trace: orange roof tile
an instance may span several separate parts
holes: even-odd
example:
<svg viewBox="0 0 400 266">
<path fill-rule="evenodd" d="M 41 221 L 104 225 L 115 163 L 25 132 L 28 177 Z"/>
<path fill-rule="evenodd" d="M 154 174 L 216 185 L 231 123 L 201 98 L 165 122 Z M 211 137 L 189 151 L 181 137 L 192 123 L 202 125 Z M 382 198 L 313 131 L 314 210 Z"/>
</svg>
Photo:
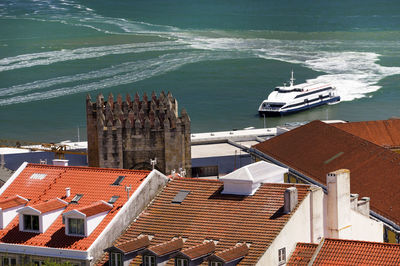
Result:
<svg viewBox="0 0 400 266">
<path fill-rule="evenodd" d="M 14 207 L 20 206 L 21 205 L 25 205 L 28 201 L 25 199 L 17 195 L 10 197 L 6 199 L 0 201 L 0 209 L 4 210 L 7 209 Z"/>
<path fill-rule="evenodd" d="M 18 231 L 18 216 L 4 229 L 0 231 L 0 243 L 6 243 L 37 246 L 81 250 L 87 250 L 112 219 L 126 202 L 127 198 L 124 185 L 129 185 L 132 187 L 131 194 L 135 191 L 150 172 L 149 171 L 114 169 L 97 168 L 66 166 L 59 166 L 32 164 L 28 164 L 25 168 L 5 190 L 0 196 L 0 201 L 8 198 L 17 194 L 25 198 L 30 200 L 27 206 L 31 206 L 39 204 L 58 197 L 68 202 L 73 198 L 75 194 L 84 194 L 77 204 L 69 204 L 63 212 L 67 212 L 80 207 L 88 206 L 100 200 L 108 201 L 114 195 L 120 196 L 119 200 L 113 205 L 113 207 L 107 215 L 88 237 L 78 237 L 65 235 L 61 214 L 56 220 L 44 233 L 36 234 Z M 120 186 L 111 186 L 117 177 L 122 175 L 126 176 Z M 46 174 L 42 179 L 30 179 L 31 175 L 35 173 L 38 174 Z M 71 192 L 71 196 L 65 197 L 65 188 L 70 188 Z"/>
<path fill-rule="evenodd" d="M 318 244 L 306 243 L 297 243 L 295 251 L 292 254 L 287 264 L 289 266 L 293 265 L 306 266 L 310 261 L 312 257 L 318 246 Z"/>
<path fill-rule="evenodd" d="M 215 245 L 213 241 L 207 241 L 204 243 L 202 243 L 195 246 L 189 247 L 179 252 L 183 255 L 192 260 L 202 257 L 214 252 L 215 248 Z"/>
<path fill-rule="evenodd" d="M 363 197 L 370 197 L 371 210 L 385 217 L 400 226 L 400 203 L 400 195 L 397 188 L 400 183 L 400 155 L 382 147 L 330 125 L 319 121 L 314 121 L 307 124 L 253 146 L 256 149 L 321 184 L 326 185 L 326 174 L 339 169 L 349 169 L 351 174 L 351 193 L 356 193 Z"/>
<path fill-rule="evenodd" d="M 105 203 L 107 202 L 102 201 L 98 201 L 88 206 L 84 206 L 76 210 L 83 213 L 88 217 L 104 212 L 108 211 L 112 209 L 112 205 Z"/>
<path fill-rule="evenodd" d="M 341 123 L 335 123 L 331 125 L 336 127 L 349 133 L 357 136 L 367 140 L 378 145 L 389 148 L 400 148 L 400 119 L 392 119 L 388 120 L 368 121 L 355 122 Z"/>
<path fill-rule="evenodd" d="M 303 261 L 298 259 L 299 256 L 304 258 L 314 265 L 383 265 L 400 265 L 400 244 L 393 244 L 373 242 L 337 239 L 324 239 L 322 243 L 320 243 L 320 248 L 316 249 L 316 245 L 300 243 L 296 246 L 296 249 L 290 259 L 288 265 L 308 265 Z M 312 261 L 312 256 L 315 259 Z"/>
<path fill-rule="evenodd" d="M 228 263 L 232 261 L 236 260 L 245 256 L 246 256 L 249 250 L 247 244 L 243 243 L 235 246 L 221 251 L 217 253 L 210 257 L 214 257 L 224 262 L 224 263 Z"/>
<path fill-rule="evenodd" d="M 133 252 L 146 247 L 150 245 L 150 240 L 148 236 L 146 235 L 141 235 L 141 236 L 121 244 L 114 246 L 119 249 L 125 253 L 128 253 Z"/>
<path fill-rule="evenodd" d="M 149 207 L 140 214 L 136 221 L 132 223 L 125 233 L 116 241 L 116 245 L 128 241 L 137 237 L 141 234 L 153 235 L 151 243 L 155 245 L 169 241 L 175 237 L 180 236 L 185 239 L 183 250 L 198 245 L 209 239 L 218 240 L 215 252 L 220 252 L 243 242 L 252 243 L 246 256 L 241 260 L 240 265 L 252 265 L 256 263 L 284 226 L 291 215 L 283 213 L 284 193 L 285 189 L 295 185 L 291 184 L 262 184 L 253 196 L 245 196 L 221 194 L 224 182 L 211 180 L 187 179 L 178 178 L 171 181 L 153 201 Z M 303 200 L 309 192 L 309 185 L 297 184 L 299 203 Z M 181 190 L 191 191 L 180 204 L 171 203 L 175 196 Z"/>
<path fill-rule="evenodd" d="M 33 205 L 29 206 L 37 210 L 42 213 L 46 213 L 51 211 L 59 209 L 64 208 L 69 204 L 64 201 L 59 199 L 60 198 L 54 198 L 56 199 L 51 199 L 47 201 L 43 202 Z"/>
<path fill-rule="evenodd" d="M 176 238 L 168 241 L 166 241 L 149 247 L 146 249 L 152 252 L 158 256 L 162 256 L 181 249 L 183 247 L 184 243 L 183 239 L 181 238 Z"/>
</svg>

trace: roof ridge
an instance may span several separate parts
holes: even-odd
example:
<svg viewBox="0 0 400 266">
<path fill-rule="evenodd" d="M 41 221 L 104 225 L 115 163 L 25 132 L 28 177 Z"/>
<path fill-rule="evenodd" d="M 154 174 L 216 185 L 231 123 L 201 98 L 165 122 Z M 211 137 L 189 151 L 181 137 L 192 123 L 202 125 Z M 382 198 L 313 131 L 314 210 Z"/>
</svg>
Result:
<svg viewBox="0 0 400 266">
<path fill-rule="evenodd" d="M 343 242 L 361 243 L 374 244 L 384 245 L 391 246 L 396 246 L 400 248 L 400 243 L 388 243 L 384 242 L 370 241 L 361 240 L 345 239 L 327 238 L 324 239 L 328 241 Z"/>
<path fill-rule="evenodd" d="M 146 170 L 126 169 L 105 168 L 98 167 L 78 166 L 69 166 L 71 165 L 65 166 L 60 166 L 44 164 L 30 163 L 28 163 L 28 166 L 34 166 L 40 168 L 46 168 L 65 169 L 63 170 L 70 169 L 78 169 L 90 171 L 98 171 L 117 172 L 136 172 L 149 173 L 152 171 Z"/>
</svg>

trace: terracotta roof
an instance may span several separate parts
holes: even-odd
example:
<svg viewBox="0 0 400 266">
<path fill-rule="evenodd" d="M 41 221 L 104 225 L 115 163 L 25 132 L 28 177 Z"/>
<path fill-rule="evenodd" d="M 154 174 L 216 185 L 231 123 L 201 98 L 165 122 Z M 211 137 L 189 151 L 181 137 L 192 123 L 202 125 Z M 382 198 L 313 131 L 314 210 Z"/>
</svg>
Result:
<svg viewBox="0 0 400 266">
<path fill-rule="evenodd" d="M 93 215 L 108 211 L 112 209 L 112 205 L 105 203 L 107 202 L 102 201 L 98 201 L 88 206 L 85 206 L 75 210 L 77 210 L 83 213 L 88 217 L 93 216 Z"/>
<path fill-rule="evenodd" d="M 213 253 L 215 249 L 215 245 L 213 241 L 206 241 L 206 242 L 199 244 L 195 246 L 189 247 L 179 252 L 179 253 L 192 260 L 208 255 L 211 253 Z"/>
<path fill-rule="evenodd" d="M 124 252 L 125 254 L 128 253 L 136 251 L 146 247 L 150 245 L 150 240 L 148 236 L 146 235 L 141 235 L 141 236 L 121 244 L 114 246 Z"/>
<path fill-rule="evenodd" d="M 336 127 L 347 132 L 360 137 L 381 146 L 389 148 L 400 148 L 400 119 L 391 119 L 389 120 L 370 121 L 354 122 L 342 123 L 338 123 L 330 124 Z"/>
<path fill-rule="evenodd" d="M 42 213 L 46 213 L 55 210 L 59 209 L 64 208 L 68 205 L 68 203 L 58 198 L 54 198 L 47 201 L 43 202 L 33 205 L 29 206 L 31 207 L 41 212 Z"/>
<path fill-rule="evenodd" d="M 24 205 L 28 202 L 26 199 L 19 197 L 21 196 L 16 195 L 11 197 L 10 197 L 6 199 L 1 200 L 0 203 L 0 209 L 4 210 L 7 209 L 14 207 L 21 206 L 19 205 Z"/>
<path fill-rule="evenodd" d="M 147 249 L 158 256 L 162 256 L 179 250 L 183 247 L 184 243 L 183 239 L 181 238 L 177 238 L 167 241 L 148 247 Z"/>
<path fill-rule="evenodd" d="M 152 244 L 158 244 L 170 240 L 175 237 L 180 236 L 185 239 L 183 249 L 196 246 L 209 239 L 218 240 L 215 250 L 217 253 L 233 247 L 238 243 L 252 243 L 246 256 L 240 261 L 240 265 L 252 265 L 256 263 L 284 226 L 292 214 L 283 214 L 284 193 L 285 189 L 295 185 L 291 184 L 262 184 L 253 196 L 245 196 L 221 194 L 223 187 L 223 182 L 214 180 L 184 179 L 173 179 L 154 200 L 148 208 L 142 212 L 138 218 L 116 242 L 116 244 L 123 243 L 142 234 L 153 235 Z M 310 185 L 296 184 L 298 191 L 298 199 L 301 203 L 309 192 Z M 180 190 L 191 191 L 180 204 L 173 204 L 172 200 Z"/>
<path fill-rule="evenodd" d="M 326 174 L 339 169 L 349 169 L 351 174 L 351 193 L 356 193 L 363 197 L 371 197 L 370 205 L 372 210 L 381 215 L 400 225 L 400 203 L 400 194 L 397 187 L 400 183 L 400 154 L 396 153 L 323 122 L 319 121 L 314 121 L 259 144 L 253 147 L 276 160 L 324 185 L 326 184 Z"/>
<path fill-rule="evenodd" d="M 229 263 L 230 262 L 246 256 L 249 250 L 247 244 L 243 243 L 244 244 L 239 244 L 231 248 L 226 249 L 219 252 L 210 257 L 210 259 L 215 258 L 225 263 Z"/>
<path fill-rule="evenodd" d="M 288 265 L 306 265 L 301 262 L 296 262 L 296 258 L 292 258 L 297 254 L 304 252 L 311 260 L 311 257 L 316 256 L 312 262 L 312 265 L 400 265 L 400 244 L 393 244 L 352 240 L 332 239 L 325 239 L 318 249 L 314 247 L 310 248 L 304 248 L 304 244 L 298 244 L 292 256 L 289 261 Z M 309 257 L 309 253 L 314 249 L 314 254 Z"/>
<path fill-rule="evenodd" d="M 302 265 L 307 266 L 311 259 L 318 246 L 318 244 L 306 243 L 297 243 L 295 251 L 292 254 L 287 264 L 288 266 L 293 265 Z"/>
<path fill-rule="evenodd" d="M 149 171 L 95 168 L 83 167 L 42 165 L 36 164 L 28 164 L 25 168 L 5 190 L 0 196 L 0 201 L 4 200 L 17 194 L 25 198 L 30 200 L 27 206 L 36 206 L 51 199 L 60 198 L 68 202 L 77 194 L 84 194 L 77 204 L 69 204 L 63 212 L 67 212 L 84 206 L 88 206 L 100 200 L 108 201 L 113 195 L 121 196 L 107 215 L 88 237 L 78 237 L 65 235 L 64 227 L 61 214 L 51 226 L 47 229 L 45 233 L 37 234 L 25 232 L 20 232 L 18 228 L 18 216 L 4 229 L 0 231 L 0 243 L 6 243 L 26 245 L 79 250 L 87 250 L 112 219 L 126 202 L 127 198 L 124 185 L 128 185 L 132 186 L 131 195 L 135 191 L 149 173 Z M 121 175 L 126 176 L 120 186 L 110 186 Z M 42 179 L 29 179 L 33 173 L 47 175 Z M 65 196 L 65 188 L 70 188 L 72 194 L 67 199 Z"/>
</svg>

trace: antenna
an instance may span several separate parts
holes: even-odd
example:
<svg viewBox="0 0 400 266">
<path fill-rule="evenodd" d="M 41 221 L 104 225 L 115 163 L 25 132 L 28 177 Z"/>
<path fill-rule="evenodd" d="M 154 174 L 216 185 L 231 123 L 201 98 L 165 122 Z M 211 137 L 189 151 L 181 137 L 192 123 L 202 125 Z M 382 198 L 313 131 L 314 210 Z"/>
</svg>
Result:
<svg viewBox="0 0 400 266">
<path fill-rule="evenodd" d="M 295 81 L 294 76 L 294 72 L 292 68 L 291 73 L 290 86 L 292 87 L 294 84 L 294 79 Z"/>
<path fill-rule="evenodd" d="M 125 189 L 127 193 L 127 200 L 129 200 L 129 194 L 132 187 L 130 186 L 132 185 L 126 186 L 125 184 Z"/>
<path fill-rule="evenodd" d="M 155 167 L 155 166 L 157 163 L 157 159 L 155 156 L 154 160 L 152 159 L 150 159 L 150 163 L 152 166 L 153 171 Z"/>
</svg>

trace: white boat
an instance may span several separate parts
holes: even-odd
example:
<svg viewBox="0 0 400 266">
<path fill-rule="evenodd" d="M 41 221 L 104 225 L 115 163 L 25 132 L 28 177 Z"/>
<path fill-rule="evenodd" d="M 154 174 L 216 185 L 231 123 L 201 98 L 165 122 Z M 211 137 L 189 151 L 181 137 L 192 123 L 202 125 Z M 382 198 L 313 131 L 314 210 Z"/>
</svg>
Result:
<svg viewBox="0 0 400 266">
<path fill-rule="evenodd" d="M 305 83 L 297 85 L 294 85 L 294 75 L 292 69 L 290 83 L 288 87 L 287 85 L 276 87 L 269 95 L 260 105 L 258 109 L 260 116 L 267 115 L 282 115 L 309 109 L 320 105 L 336 103 L 340 101 L 340 97 L 337 93 L 336 88 L 330 84 L 326 83 L 317 83 L 311 84 Z"/>
</svg>

